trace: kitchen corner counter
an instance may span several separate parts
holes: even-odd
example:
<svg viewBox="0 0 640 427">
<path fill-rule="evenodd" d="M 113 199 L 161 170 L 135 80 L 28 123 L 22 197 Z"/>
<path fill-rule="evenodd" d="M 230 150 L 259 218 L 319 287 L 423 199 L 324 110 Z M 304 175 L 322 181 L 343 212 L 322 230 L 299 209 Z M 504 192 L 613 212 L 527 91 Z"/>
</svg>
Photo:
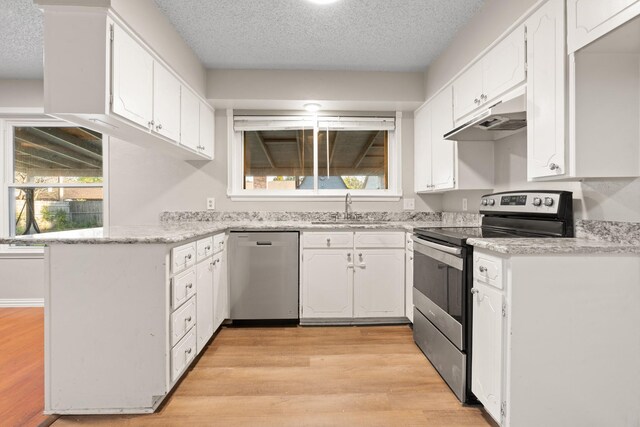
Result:
<svg viewBox="0 0 640 427">
<path fill-rule="evenodd" d="M 39 235 L 21 236 L 9 238 L 0 238 L 0 244 L 36 245 L 59 244 L 167 244 L 178 243 L 221 232 L 230 231 L 267 231 L 278 230 L 285 231 L 340 230 L 395 230 L 412 232 L 415 227 L 436 227 L 446 225 L 441 221 L 392 221 L 371 223 L 349 224 L 332 223 L 322 224 L 316 224 L 306 221 L 239 221 L 203 222 L 171 222 L 154 225 L 120 226 L 38 234 Z"/>
<path fill-rule="evenodd" d="M 466 242 L 476 248 L 484 249 L 503 254 L 522 255 L 572 254 L 636 254 L 640 255 L 640 246 L 632 244 L 616 243 L 601 240 L 597 240 L 582 238 L 470 238 Z"/>
</svg>

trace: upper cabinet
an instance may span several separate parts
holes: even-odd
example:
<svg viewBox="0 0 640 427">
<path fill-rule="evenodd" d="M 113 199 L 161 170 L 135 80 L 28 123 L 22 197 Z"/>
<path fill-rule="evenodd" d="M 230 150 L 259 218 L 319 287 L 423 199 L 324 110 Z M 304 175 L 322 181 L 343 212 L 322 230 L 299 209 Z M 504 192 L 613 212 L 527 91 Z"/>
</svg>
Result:
<svg viewBox="0 0 640 427">
<path fill-rule="evenodd" d="M 536 178 L 563 175 L 566 171 L 565 163 L 566 111 L 565 99 L 566 93 L 566 56 L 564 40 L 565 26 L 564 0 L 550 0 L 526 20 L 527 42 L 527 61 L 528 67 L 527 84 L 527 172 L 529 181 Z"/>
<path fill-rule="evenodd" d="M 567 0 L 567 18 L 568 28 L 567 41 L 570 53 L 574 52 L 594 41 L 621 25 L 640 14 L 640 0 Z"/>
<path fill-rule="evenodd" d="M 454 102 L 454 118 L 458 120 L 488 103 L 525 80 L 525 33 L 524 26 L 520 26 L 494 47 L 490 51 L 455 80 L 453 84 Z"/>
<path fill-rule="evenodd" d="M 452 191 L 451 190 L 489 189 L 493 188 L 493 143 L 485 141 L 471 142 L 450 141 L 443 138 L 444 134 L 453 128 L 453 87 L 449 85 L 415 112 L 414 121 L 414 181 L 415 191 L 419 193 Z"/>
<path fill-rule="evenodd" d="M 108 9 L 81 8 L 70 6 L 57 7 L 44 5 L 45 32 L 44 39 L 45 63 L 44 67 L 45 113 L 82 126 L 158 151 L 187 160 L 204 160 L 213 159 L 212 132 L 204 132 L 205 141 L 200 140 L 203 129 L 209 129 L 213 121 L 213 111 L 205 100 L 197 95 L 189 86 L 116 16 Z"/>
</svg>

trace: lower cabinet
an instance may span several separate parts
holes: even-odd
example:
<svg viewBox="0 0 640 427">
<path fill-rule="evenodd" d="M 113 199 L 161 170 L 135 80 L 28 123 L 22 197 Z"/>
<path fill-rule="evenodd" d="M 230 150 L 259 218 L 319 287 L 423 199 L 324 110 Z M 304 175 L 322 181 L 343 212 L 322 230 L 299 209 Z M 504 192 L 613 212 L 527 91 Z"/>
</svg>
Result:
<svg viewBox="0 0 640 427">
<path fill-rule="evenodd" d="M 312 242 L 334 242 L 335 233 L 306 232 L 302 238 L 301 297 L 301 319 L 323 319 L 333 319 L 345 321 L 349 319 L 384 318 L 403 318 L 405 314 L 405 263 L 404 232 L 368 232 L 342 233 L 351 235 L 334 245 L 328 245 L 326 249 L 320 249 Z"/>
<path fill-rule="evenodd" d="M 218 329 L 225 319 L 229 319 L 229 286 L 227 272 L 227 255 L 226 244 L 218 245 L 218 252 L 214 254 L 213 261 L 213 299 L 214 309 L 213 307 L 214 322 L 213 327 L 214 331 Z"/>
<path fill-rule="evenodd" d="M 406 253 L 405 254 L 405 314 L 409 321 L 413 322 L 413 259 L 414 255 L 413 250 L 413 242 L 411 238 L 411 234 L 407 233 Z"/>
<path fill-rule="evenodd" d="M 214 281 L 214 262 L 212 258 L 207 258 L 196 265 L 197 275 L 197 291 L 196 295 L 197 319 L 197 353 L 200 353 L 215 331 L 214 324 L 214 299 L 213 295 Z"/>
<path fill-rule="evenodd" d="M 315 318 L 349 318 L 353 316 L 353 292 L 354 274 L 353 249 L 306 249 L 303 256 L 302 301 L 302 317 Z"/>
</svg>

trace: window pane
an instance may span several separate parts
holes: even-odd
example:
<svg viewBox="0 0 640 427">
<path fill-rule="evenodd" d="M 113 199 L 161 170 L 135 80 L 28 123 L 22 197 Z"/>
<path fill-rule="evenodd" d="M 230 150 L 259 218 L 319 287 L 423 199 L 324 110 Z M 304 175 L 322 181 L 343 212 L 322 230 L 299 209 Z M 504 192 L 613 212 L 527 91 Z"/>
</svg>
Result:
<svg viewBox="0 0 640 427">
<path fill-rule="evenodd" d="M 282 190 L 313 189 L 313 129 L 302 129 L 298 130 L 280 130 L 244 131 L 244 188 L 258 190 Z"/>
<path fill-rule="evenodd" d="M 15 227 L 15 235 L 44 233 L 64 230 L 102 227 L 103 211 L 103 189 L 92 187 L 68 187 L 66 188 L 15 188 L 12 220 Z"/>
<path fill-rule="evenodd" d="M 388 188 L 388 131 L 363 131 L 321 130 L 318 135 L 319 169 L 319 188 L 323 189 L 376 190 Z"/>
<path fill-rule="evenodd" d="M 102 183 L 103 176 L 102 135 L 87 129 L 76 127 L 14 127 L 14 183 L 35 183 L 39 184 L 58 183 Z"/>
</svg>

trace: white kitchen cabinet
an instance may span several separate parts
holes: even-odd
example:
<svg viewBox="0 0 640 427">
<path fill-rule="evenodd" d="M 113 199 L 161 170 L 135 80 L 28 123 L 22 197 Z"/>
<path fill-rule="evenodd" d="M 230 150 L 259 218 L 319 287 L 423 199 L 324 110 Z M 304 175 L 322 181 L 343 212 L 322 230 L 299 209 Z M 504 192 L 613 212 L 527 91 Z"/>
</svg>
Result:
<svg viewBox="0 0 640 427">
<path fill-rule="evenodd" d="M 413 260 L 414 256 L 413 247 L 413 242 L 411 239 L 411 234 L 407 232 L 407 246 L 405 256 L 405 314 L 408 319 L 413 323 Z"/>
<path fill-rule="evenodd" d="M 503 351 L 504 319 L 502 315 L 502 310 L 504 297 L 502 291 L 476 281 L 472 289 L 473 297 L 473 323 L 472 338 L 473 346 L 472 369 L 472 380 L 471 389 L 480 402 L 484 405 L 486 411 L 497 421 L 501 420 L 500 410 L 503 399 L 502 395 L 503 381 Z"/>
<path fill-rule="evenodd" d="M 215 156 L 215 143 L 214 145 L 215 132 L 214 111 L 206 104 L 200 101 L 199 114 L 199 139 L 202 153 L 212 160 Z"/>
<path fill-rule="evenodd" d="M 474 265 L 472 345 L 472 391 L 499 425 L 521 427 L 583 425 L 629 425 L 629 420 L 640 420 L 640 360 L 637 356 L 640 352 L 640 312 L 636 309 L 640 296 L 640 257 L 636 254 L 584 254 L 518 254 L 506 255 L 477 248 L 474 252 Z M 585 406 L 584 402 L 598 403 Z"/>
<path fill-rule="evenodd" d="M 216 253 L 213 258 L 213 290 L 214 294 L 213 298 L 214 304 L 214 331 L 218 329 L 225 319 L 229 319 L 229 288 L 227 262 L 227 252 L 226 248 Z"/>
<path fill-rule="evenodd" d="M 113 29 L 112 73 L 113 77 L 112 95 L 113 99 L 112 108 L 113 112 L 146 128 L 151 129 L 153 120 L 154 68 L 154 60 L 150 54 L 120 26 L 115 25 Z"/>
<path fill-rule="evenodd" d="M 524 82 L 526 73 L 525 68 L 525 29 L 521 25 L 502 40 L 454 81 L 453 86 L 454 101 L 453 110 L 453 115 L 456 121 L 461 119 L 485 104 L 490 105 L 492 101 L 509 90 Z"/>
<path fill-rule="evenodd" d="M 181 85 L 178 79 L 172 74 L 161 64 L 154 60 L 153 69 L 153 110 L 152 131 L 153 131 L 176 142 L 180 141 L 180 133 L 181 129 L 180 116 Z"/>
<path fill-rule="evenodd" d="M 566 173 L 565 157 L 566 137 L 566 67 L 567 59 L 565 49 L 565 6 L 563 0 L 549 0 L 526 21 L 528 39 L 527 56 L 528 69 L 527 80 L 527 174 L 529 180 L 545 177 L 561 176 Z"/>
<path fill-rule="evenodd" d="M 414 179 L 415 191 L 419 193 L 438 192 L 444 192 L 454 190 L 488 190 L 492 188 L 494 172 L 493 163 L 494 144 L 490 141 L 450 141 L 443 138 L 444 134 L 453 128 L 452 96 L 452 86 L 444 89 L 415 112 L 414 121 Z"/>
<path fill-rule="evenodd" d="M 200 150 L 188 148 L 177 143 L 182 132 L 194 134 L 199 146 L 200 132 L 200 103 L 206 104 L 206 100 L 196 95 L 171 67 L 109 8 L 61 8 L 55 5 L 43 4 L 45 28 L 44 33 L 44 54 L 47 59 L 44 64 L 44 107 L 45 113 L 78 125 L 184 160 L 211 160 L 211 146 L 204 146 Z M 194 119 L 189 124 L 193 129 L 181 128 L 180 92 L 188 92 L 197 98 L 197 104 L 193 109 Z M 208 142 L 212 141 L 210 123 L 206 121 L 202 130 Z"/>
<path fill-rule="evenodd" d="M 401 317 L 405 315 L 404 274 L 405 266 L 404 249 L 358 249 L 355 258 L 355 270 L 353 284 L 354 317 L 359 318 L 390 317 Z"/>
<path fill-rule="evenodd" d="M 567 42 L 570 54 L 574 52 L 594 41 L 633 18 L 640 15 L 640 0 L 567 0 L 567 21 L 568 25 Z"/>
<path fill-rule="evenodd" d="M 196 308 L 196 325 L 197 338 L 196 349 L 198 354 L 203 350 L 215 331 L 214 324 L 214 261 L 211 257 L 197 263 L 196 270 L 197 277 Z"/>
<path fill-rule="evenodd" d="M 181 92 L 180 112 L 181 132 L 180 144 L 195 151 L 200 151 L 200 102 L 196 95 L 184 88 Z"/>
<path fill-rule="evenodd" d="M 353 314 L 353 274 L 354 262 L 352 249 L 304 249 L 303 254 L 302 281 L 302 318 L 351 318 Z"/>
</svg>

